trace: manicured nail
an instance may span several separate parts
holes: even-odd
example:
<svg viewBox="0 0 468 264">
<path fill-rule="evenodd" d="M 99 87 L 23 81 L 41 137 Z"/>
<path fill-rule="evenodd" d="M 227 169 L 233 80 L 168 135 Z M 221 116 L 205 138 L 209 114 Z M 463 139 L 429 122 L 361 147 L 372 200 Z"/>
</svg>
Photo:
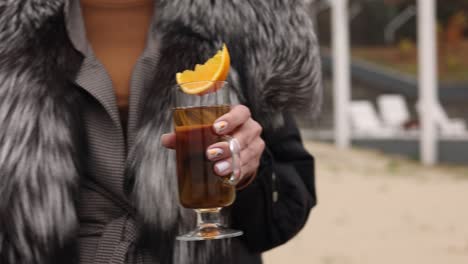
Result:
<svg viewBox="0 0 468 264">
<path fill-rule="evenodd" d="M 220 121 L 218 122 L 217 122 L 213 125 L 216 132 L 219 133 L 220 133 L 227 128 L 228 124 L 226 121 Z"/>
<path fill-rule="evenodd" d="M 223 154 L 223 150 L 220 148 L 212 148 L 207 150 L 207 155 L 209 159 L 214 159 L 219 157 Z"/>
<path fill-rule="evenodd" d="M 217 163 L 216 162 L 215 167 L 218 173 L 223 174 L 230 168 L 230 166 L 229 162 L 225 161 L 222 161 Z"/>
</svg>

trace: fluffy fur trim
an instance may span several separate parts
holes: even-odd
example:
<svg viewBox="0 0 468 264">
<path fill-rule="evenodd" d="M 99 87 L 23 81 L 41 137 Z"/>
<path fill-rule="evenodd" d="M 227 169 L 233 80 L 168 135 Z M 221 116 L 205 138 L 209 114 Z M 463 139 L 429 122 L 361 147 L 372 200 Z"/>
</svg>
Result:
<svg viewBox="0 0 468 264">
<path fill-rule="evenodd" d="M 69 56 L 63 53 L 71 50 L 64 33 L 63 18 L 60 12 L 60 1 L 32 1 L 9 0 L 0 2 L 0 192 L 2 196 L 0 203 L 0 263 L 19 263 L 26 264 L 49 263 L 74 263 L 74 238 L 78 225 L 75 207 L 76 190 L 78 178 L 78 151 L 77 136 L 74 131 L 78 131 L 76 121 L 78 117 L 74 116 L 72 104 L 74 100 L 72 93 L 65 92 L 66 83 L 65 74 L 71 74 Z M 63 75 L 57 75 L 60 71 Z"/>
</svg>

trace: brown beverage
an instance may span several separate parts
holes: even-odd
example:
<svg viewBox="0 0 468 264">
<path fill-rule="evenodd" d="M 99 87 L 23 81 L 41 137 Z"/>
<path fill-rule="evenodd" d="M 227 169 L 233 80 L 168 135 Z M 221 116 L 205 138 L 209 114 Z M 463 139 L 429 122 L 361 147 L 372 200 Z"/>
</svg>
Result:
<svg viewBox="0 0 468 264">
<path fill-rule="evenodd" d="M 182 205 L 187 208 L 195 209 L 225 207 L 233 203 L 235 196 L 235 187 L 224 184 L 214 172 L 213 167 L 215 162 L 208 160 L 205 153 L 208 147 L 214 143 L 222 141 L 221 137 L 217 135 L 213 132 L 212 126 L 215 120 L 230 110 L 229 105 L 223 105 L 219 106 L 178 108 L 174 109 L 174 121 L 177 140 L 176 141 L 177 171 L 178 176 L 179 198 Z"/>
</svg>

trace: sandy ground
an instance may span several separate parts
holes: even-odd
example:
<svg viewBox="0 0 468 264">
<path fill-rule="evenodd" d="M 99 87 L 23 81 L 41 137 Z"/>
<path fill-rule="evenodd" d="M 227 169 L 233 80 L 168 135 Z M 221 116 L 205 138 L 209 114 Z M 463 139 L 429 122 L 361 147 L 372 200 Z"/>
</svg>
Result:
<svg viewBox="0 0 468 264">
<path fill-rule="evenodd" d="M 329 145 L 314 143 L 307 143 L 307 148 L 317 157 L 317 180 L 319 204 L 312 212 L 305 228 L 298 236 L 285 245 L 270 251 L 264 255 L 265 264 L 302 264 L 407 264 L 468 264 L 468 168 L 456 167 L 423 167 L 414 162 L 396 157 L 389 157 L 376 152 L 359 150 L 339 151 Z"/>
</svg>

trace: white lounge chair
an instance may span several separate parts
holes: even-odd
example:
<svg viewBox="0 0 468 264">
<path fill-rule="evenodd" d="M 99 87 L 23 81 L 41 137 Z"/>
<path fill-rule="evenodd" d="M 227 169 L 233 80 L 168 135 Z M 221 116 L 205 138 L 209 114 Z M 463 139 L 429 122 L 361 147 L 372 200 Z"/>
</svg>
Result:
<svg viewBox="0 0 468 264">
<path fill-rule="evenodd" d="M 410 120 L 410 115 L 407 104 L 405 99 L 402 95 L 392 94 L 386 94 L 380 95 L 377 99 L 377 104 L 380 114 L 382 120 L 384 125 L 396 131 L 403 131 L 404 124 Z"/>
<path fill-rule="evenodd" d="M 464 119 L 458 118 L 449 118 L 446 112 L 440 103 L 436 103 L 434 107 L 434 112 L 435 110 L 434 116 L 436 125 L 441 135 L 445 137 L 468 137 L 468 132 L 466 123 Z M 419 114 L 422 110 L 420 106 L 419 101 L 415 106 Z"/>
<path fill-rule="evenodd" d="M 468 134 L 466 123 L 464 119 L 458 118 L 449 118 L 446 112 L 441 105 L 442 104 L 436 104 L 435 111 L 435 116 L 437 125 L 442 135 L 447 136 L 464 136 Z"/>
<path fill-rule="evenodd" d="M 387 137 L 392 134 L 392 131 L 384 127 L 374 107 L 371 102 L 364 100 L 359 100 L 357 101 L 352 101 L 350 104 L 350 114 L 351 126 L 355 135 L 359 136 L 376 137 Z"/>
</svg>

